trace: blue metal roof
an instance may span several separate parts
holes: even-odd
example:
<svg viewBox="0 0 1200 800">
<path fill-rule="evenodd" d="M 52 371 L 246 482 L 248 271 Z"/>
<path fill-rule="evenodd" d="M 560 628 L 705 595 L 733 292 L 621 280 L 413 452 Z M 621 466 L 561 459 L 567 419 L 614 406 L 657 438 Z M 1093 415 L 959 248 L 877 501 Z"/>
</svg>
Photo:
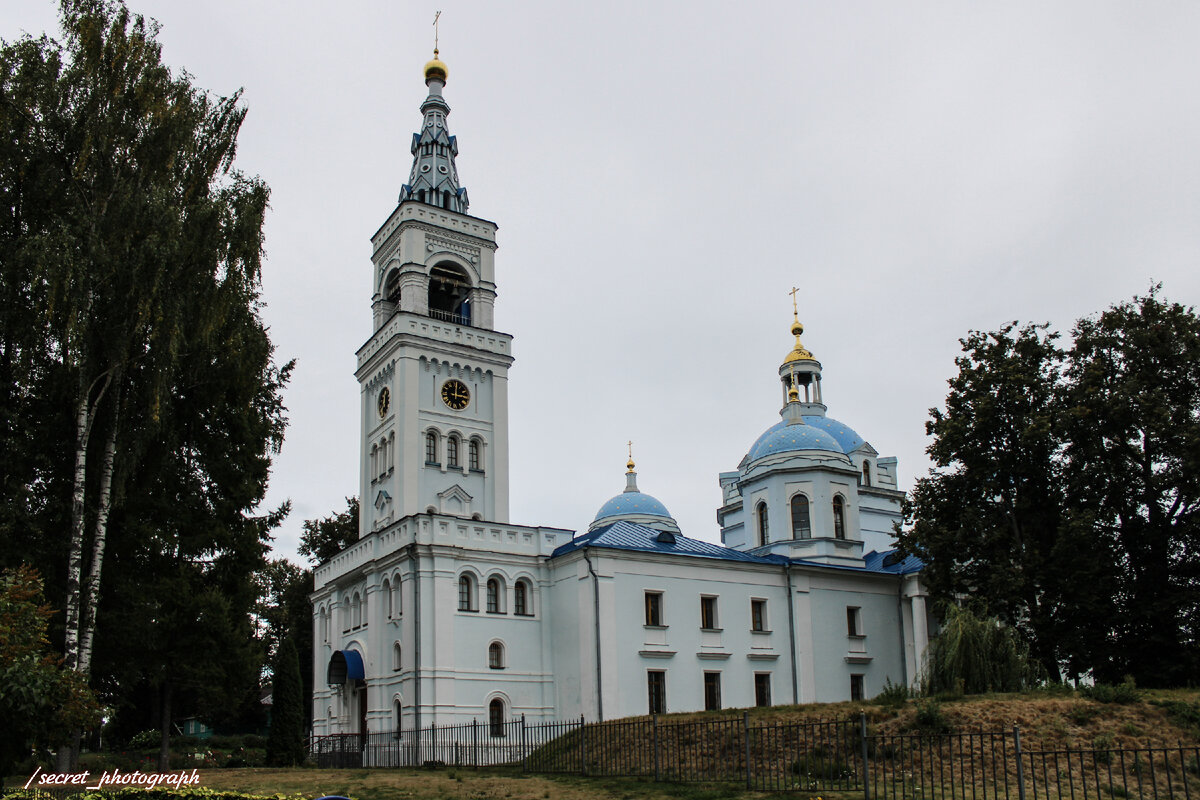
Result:
<svg viewBox="0 0 1200 800">
<path fill-rule="evenodd" d="M 603 504 L 596 515 L 594 521 L 602 520 L 606 518 L 634 514 L 639 514 L 671 518 L 670 514 L 664 504 L 652 496 L 638 491 L 624 492 L 615 496 Z"/>
<path fill-rule="evenodd" d="M 617 521 L 576 537 L 572 541 L 557 548 L 551 553 L 551 558 L 570 553 L 585 547 L 590 547 L 673 554 L 716 559 L 756 563 L 785 563 L 786 559 L 779 556 L 758 556 L 676 534 L 674 543 L 666 543 L 658 541 L 661 532 L 645 526 L 625 521 Z"/>
<path fill-rule="evenodd" d="M 602 548 L 641 552 L 671 554 L 749 563 L 782 565 L 790 562 L 787 557 L 775 554 L 757 555 L 686 537 L 676 534 L 671 542 L 662 541 L 661 531 L 626 521 L 618 521 L 575 537 L 572 541 L 555 549 L 549 557 L 554 558 L 588 547 Z M 898 550 L 881 552 L 872 551 L 864 556 L 864 566 L 821 563 L 805 559 L 789 559 L 795 565 L 863 572 L 903 575 L 920 571 L 925 564 L 914 555 L 897 560 Z"/>
<path fill-rule="evenodd" d="M 784 419 L 769 428 L 753 444 L 747 456 L 747 461 L 751 462 L 776 453 L 809 450 L 818 450 L 849 454 L 865 443 L 861 436 L 843 423 L 828 417 L 812 415 L 804 415 L 804 425 L 788 425 Z"/>
</svg>

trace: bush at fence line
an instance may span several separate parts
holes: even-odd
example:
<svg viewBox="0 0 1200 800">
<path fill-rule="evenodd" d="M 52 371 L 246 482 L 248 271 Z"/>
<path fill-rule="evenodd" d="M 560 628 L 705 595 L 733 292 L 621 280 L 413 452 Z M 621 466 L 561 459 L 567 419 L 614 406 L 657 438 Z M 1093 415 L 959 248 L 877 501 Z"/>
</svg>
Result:
<svg viewBox="0 0 1200 800">
<path fill-rule="evenodd" d="M 1080 688 L 1079 693 L 1084 697 L 1104 703 L 1121 704 L 1128 704 L 1138 702 L 1142 699 L 1142 693 L 1137 689 L 1133 676 L 1126 676 L 1123 682 L 1118 685 L 1097 684 L 1093 686 Z"/>
<path fill-rule="evenodd" d="M 946 734 L 953 731 L 953 727 L 943 711 L 940 703 L 935 699 L 931 699 L 917 705 L 912 728 L 920 733 L 932 735 Z"/>
<path fill-rule="evenodd" d="M 929 696 L 952 692 L 971 694 L 1019 691 L 1041 683 L 1043 679 L 1040 669 L 1030 658 L 1028 646 L 1014 629 L 992 617 L 980 618 L 964 607 L 949 606 L 940 632 L 928 647 L 922 681 L 923 692 Z"/>
<path fill-rule="evenodd" d="M 911 693 L 908 687 L 902 684 L 892 683 L 890 677 L 888 677 L 881 692 L 874 698 L 874 702 L 885 707 L 899 708 L 906 704 L 911 697 Z"/>
<path fill-rule="evenodd" d="M 1188 730 L 1200 739 L 1200 702 L 1191 702 L 1172 700 L 1152 700 L 1152 704 L 1164 708 L 1170 718 L 1178 725 Z"/>
<path fill-rule="evenodd" d="M 791 764 L 791 772 L 797 776 L 820 780 L 843 780 L 853 775 L 853 770 L 848 764 L 828 755 L 822 747 L 818 746 L 805 753 Z"/>
</svg>

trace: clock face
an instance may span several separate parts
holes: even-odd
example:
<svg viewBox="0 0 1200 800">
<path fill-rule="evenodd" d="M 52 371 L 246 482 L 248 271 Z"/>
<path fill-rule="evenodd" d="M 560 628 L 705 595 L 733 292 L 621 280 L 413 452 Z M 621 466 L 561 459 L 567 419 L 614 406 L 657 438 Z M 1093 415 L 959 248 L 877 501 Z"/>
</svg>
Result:
<svg viewBox="0 0 1200 800">
<path fill-rule="evenodd" d="M 384 387 L 379 393 L 377 403 L 378 412 L 381 419 L 386 416 L 390 407 L 390 391 L 388 387 Z"/>
<path fill-rule="evenodd" d="M 442 385 L 441 392 L 441 398 L 446 405 L 454 410 L 462 410 L 469 404 L 470 398 L 470 392 L 466 385 L 457 379 L 452 379 L 447 381 Z"/>
</svg>

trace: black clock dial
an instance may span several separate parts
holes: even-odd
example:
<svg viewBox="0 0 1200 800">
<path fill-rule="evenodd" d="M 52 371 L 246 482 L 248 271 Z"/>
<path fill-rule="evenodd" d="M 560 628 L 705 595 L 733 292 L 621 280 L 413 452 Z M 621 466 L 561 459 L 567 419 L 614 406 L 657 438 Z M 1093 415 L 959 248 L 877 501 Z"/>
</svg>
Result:
<svg viewBox="0 0 1200 800">
<path fill-rule="evenodd" d="M 447 381 L 442 385 L 441 392 L 441 397 L 444 403 L 453 410 L 462 410 L 470 403 L 470 392 L 466 385 L 457 379 L 452 379 Z"/>
<path fill-rule="evenodd" d="M 378 412 L 381 419 L 385 417 L 390 407 L 390 390 L 385 386 L 379 393 L 377 402 Z"/>
</svg>

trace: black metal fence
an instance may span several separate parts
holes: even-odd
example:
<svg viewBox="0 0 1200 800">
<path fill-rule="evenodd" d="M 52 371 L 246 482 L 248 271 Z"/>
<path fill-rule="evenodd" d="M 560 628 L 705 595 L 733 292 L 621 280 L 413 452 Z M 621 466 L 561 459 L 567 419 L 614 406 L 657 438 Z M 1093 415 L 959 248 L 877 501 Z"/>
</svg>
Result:
<svg viewBox="0 0 1200 800">
<path fill-rule="evenodd" d="M 674 782 L 739 783 L 754 791 L 860 792 L 865 800 L 1200 800 L 1200 746 L 1051 750 L 1022 750 L 1020 730 L 880 735 L 869 734 L 865 717 L 853 719 L 751 722 L 748 712 L 738 716 L 685 719 L 650 717 L 594 723 L 582 720 L 528 723 L 523 719 L 496 725 L 474 723 L 391 733 L 315 737 L 309 747 L 314 762 L 322 767 L 485 766 L 510 765 L 531 773 L 631 777 Z"/>
</svg>

